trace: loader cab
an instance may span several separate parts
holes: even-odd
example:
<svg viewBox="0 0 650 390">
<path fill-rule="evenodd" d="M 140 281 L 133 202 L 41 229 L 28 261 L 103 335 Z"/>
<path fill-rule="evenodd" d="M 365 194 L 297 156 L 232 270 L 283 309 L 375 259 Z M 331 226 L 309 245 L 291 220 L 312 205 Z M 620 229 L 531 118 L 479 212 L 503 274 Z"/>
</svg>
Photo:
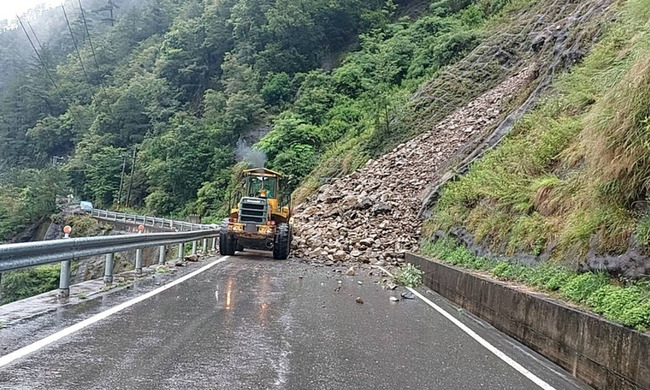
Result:
<svg viewBox="0 0 650 390">
<path fill-rule="evenodd" d="M 269 209 L 270 209 L 270 215 L 281 213 L 283 211 L 279 208 L 280 188 L 280 181 L 282 177 L 280 173 L 264 168 L 257 168 L 244 171 L 245 182 L 244 191 L 245 195 L 248 199 L 252 198 L 265 199 Z"/>
<path fill-rule="evenodd" d="M 270 199 L 276 199 L 279 189 L 278 177 L 250 174 L 246 179 L 245 191 L 248 197 L 256 197 Z"/>
</svg>

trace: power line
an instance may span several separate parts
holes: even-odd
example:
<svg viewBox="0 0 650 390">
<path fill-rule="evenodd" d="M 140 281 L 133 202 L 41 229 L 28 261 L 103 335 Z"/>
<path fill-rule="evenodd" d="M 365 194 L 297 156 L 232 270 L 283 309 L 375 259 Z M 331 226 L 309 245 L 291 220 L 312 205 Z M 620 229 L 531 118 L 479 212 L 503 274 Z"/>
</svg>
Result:
<svg viewBox="0 0 650 390">
<path fill-rule="evenodd" d="M 18 19 L 20 25 L 36 55 L 38 59 L 42 65 L 50 81 L 59 95 L 62 101 L 68 106 L 68 110 L 74 118 L 79 125 L 81 123 L 78 118 L 74 111 L 70 109 L 70 104 L 67 100 L 55 81 L 46 64 L 42 57 L 39 53 L 34 44 L 26 29 L 20 16 L 16 15 Z M 35 33 L 34 34 L 35 39 L 38 40 L 38 39 Z"/>
<path fill-rule="evenodd" d="M 40 50 L 44 53 L 45 51 L 33 28 L 28 19 L 27 21 L 28 27 L 29 27 L 32 34 L 32 36 L 33 34 L 38 45 Z"/>
<path fill-rule="evenodd" d="M 91 49 L 95 65 L 100 77 L 102 76 L 102 72 L 99 65 L 94 47 L 88 26 L 81 0 L 78 0 L 78 2 L 81 14 L 85 29 Z M 108 96 L 108 95 L 103 83 L 103 79 L 99 81 L 99 86 L 103 93 L 105 98 Z M 109 110 L 112 115 L 113 113 L 112 106 L 109 105 Z"/>
<path fill-rule="evenodd" d="M 84 74 L 89 85 L 91 85 L 90 79 L 86 70 L 75 38 L 64 6 L 63 3 L 61 6 L 70 34 L 75 50 L 77 54 Z"/>
<path fill-rule="evenodd" d="M 64 96 L 56 83 L 53 78 L 50 72 L 43 59 L 36 48 L 31 38 L 27 32 L 21 18 L 17 16 L 20 24 L 27 38 L 37 57 L 43 66 L 46 73 L 49 79 L 53 85 L 55 89 L 60 95 L 61 99 L 65 102 Z M 35 36 L 36 40 L 38 38 Z"/>
<path fill-rule="evenodd" d="M 92 53 L 94 59 L 95 65 L 99 72 L 99 69 L 100 71 L 95 51 L 89 31 L 86 19 L 84 10 L 82 6 L 81 0 L 78 0 L 79 7 L 81 12 L 82 19 L 85 27 L 86 34 L 88 38 Z"/>
<path fill-rule="evenodd" d="M 43 59 L 46 64 L 44 65 L 49 68 L 50 63 L 49 58 L 47 58 L 46 54 L 47 54 L 43 46 L 37 36 L 35 31 L 32 26 L 29 20 L 26 20 L 27 24 L 29 28 L 37 43 L 40 50 L 43 55 Z M 49 107 L 49 102 L 48 105 Z"/>
</svg>

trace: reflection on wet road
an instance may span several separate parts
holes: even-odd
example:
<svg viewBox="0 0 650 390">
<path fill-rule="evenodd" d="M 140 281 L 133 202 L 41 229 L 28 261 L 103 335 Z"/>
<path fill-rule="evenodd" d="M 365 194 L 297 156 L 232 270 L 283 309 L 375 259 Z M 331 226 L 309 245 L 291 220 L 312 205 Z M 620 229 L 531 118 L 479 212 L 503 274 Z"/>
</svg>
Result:
<svg viewBox="0 0 650 390">
<path fill-rule="evenodd" d="M 418 300 L 391 303 L 388 298 L 399 293 L 381 289 L 376 271 L 359 271 L 360 276 L 350 277 L 327 267 L 318 268 L 291 261 L 279 262 L 255 255 L 235 257 L 177 285 L 32 354 L 0 370 L 0 388 L 49 389 L 416 389 L 531 389 L 533 384 L 482 347 L 440 315 Z M 464 318 L 476 331 L 557 389 L 581 388 L 552 365 L 496 332 Z M 456 310 L 440 298 L 429 295 L 447 309 Z M 363 296 L 364 304 L 355 303 L 356 296 Z"/>
</svg>

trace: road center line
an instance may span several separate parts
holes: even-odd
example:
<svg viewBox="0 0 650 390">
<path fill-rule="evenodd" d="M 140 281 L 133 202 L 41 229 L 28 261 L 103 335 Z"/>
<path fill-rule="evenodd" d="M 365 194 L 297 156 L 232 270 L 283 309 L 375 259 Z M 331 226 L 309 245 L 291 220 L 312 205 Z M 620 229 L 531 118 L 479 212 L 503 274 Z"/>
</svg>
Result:
<svg viewBox="0 0 650 390">
<path fill-rule="evenodd" d="M 487 341 L 456 318 L 421 294 L 411 287 L 405 287 L 410 291 L 417 296 L 423 301 L 434 309 L 475 340 L 507 364 L 523 375 L 544 390 L 556 390 L 555 388 L 532 373 Z M 382 266 L 377 267 L 390 276 L 394 276 Z"/>
<path fill-rule="evenodd" d="M 0 358 L 0 368 L 1 368 L 15 361 L 49 345 L 61 339 L 104 319 L 125 309 L 156 295 L 181 283 L 199 274 L 204 272 L 218 264 L 227 260 L 230 256 L 224 256 L 205 266 L 165 285 L 133 299 L 122 303 L 116 306 L 104 311 L 44 338 L 40 340 L 1 357 Z"/>
</svg>

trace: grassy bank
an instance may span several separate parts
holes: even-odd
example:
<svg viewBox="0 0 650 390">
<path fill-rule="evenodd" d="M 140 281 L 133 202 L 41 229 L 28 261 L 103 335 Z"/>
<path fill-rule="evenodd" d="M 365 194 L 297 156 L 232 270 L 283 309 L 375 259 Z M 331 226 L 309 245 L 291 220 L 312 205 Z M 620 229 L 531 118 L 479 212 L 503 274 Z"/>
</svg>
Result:
<svg viewBox="0 0 650 390">
<path fill-rule="evenodd" d="M 422 245 L 421 252 L 449 264 L 473 270 L 484 271 L 502 280 L 518 282 L 589 310 L 601 315 L 608 319 L 645 332 L 650 326 L 650 282 L 629 282 L 624 280 L 614 279 L 603 273 L 578 273 L 567 268 L 550 263 L 545 263 L 533 267 L 496 258 L 488 258 L 476 256 L 465 247 L 457 246 L 451 239 L 441 239 L 435 242 L 428 241 Z"/>
<path fill-rule="evenodd" d="M 494 250 L 503 249 L 506 255 L 522 252 L 537 254 L 549 249 L 553 259 L 580 260 L 591 250 L 598 254 L 618 254 L 626 251 L 632 238 L 643 247 L 650 248 L 650 209 L 647 204 L 650 193 L 650 42 L 650 3 L 643 0 L 619 1 L 616 20 L 607 26 L 599 42 L 581 64 L 555 81 L 552 94 L 544 99 L 538 107 L 523 118 L 499 147 L 489 153 L 472 167 L 468 174 L 445 188 L 428 225 L 428 231 L 462 225 L 481 243 Z"/>
</svg>

